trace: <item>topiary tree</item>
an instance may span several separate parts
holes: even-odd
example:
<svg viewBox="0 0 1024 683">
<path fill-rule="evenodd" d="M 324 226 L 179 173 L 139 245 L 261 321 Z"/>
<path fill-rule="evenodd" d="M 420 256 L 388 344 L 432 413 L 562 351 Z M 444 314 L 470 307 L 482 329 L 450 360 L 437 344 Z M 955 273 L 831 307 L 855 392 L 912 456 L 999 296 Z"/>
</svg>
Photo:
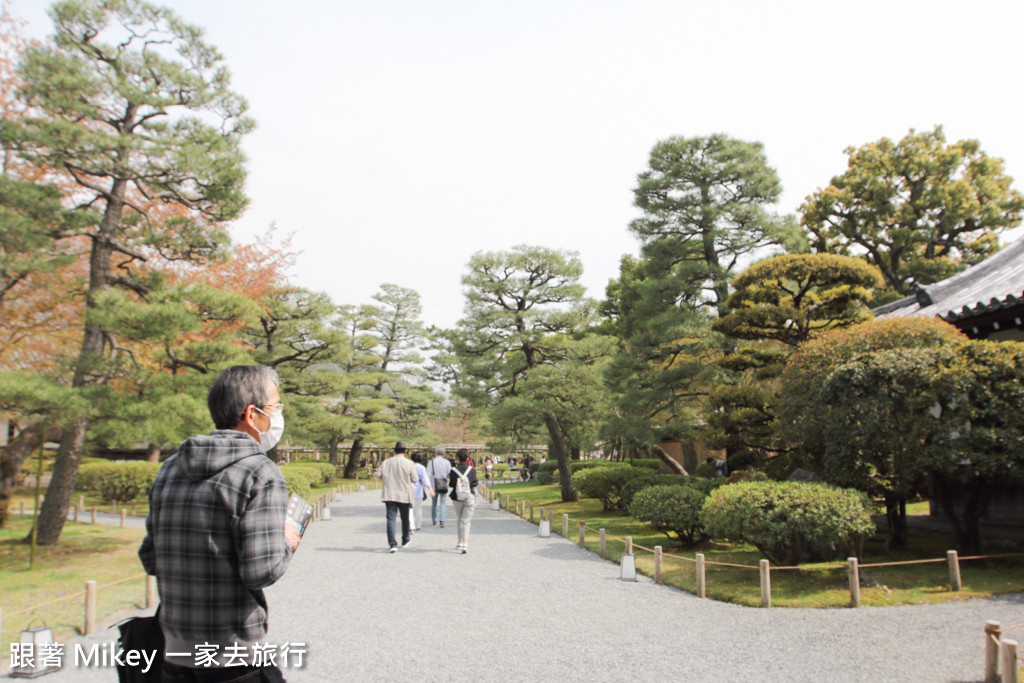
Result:
<svg viewBox="0 0 1024 683">
<path fill-rule="evenodd" d="M 119 503 L 135 501 L 139 496 L 148 493 L 161 467 L 160 463 L 142 462 L 104 462 L 81 465 L 75 489 L 94 492 L 103 501 L 109 503 Z"/>
<path fill-rule="evenodd" d="M 628 466 L 608 463 L 603 467 L 585 468 L 573 473 L 573 487 L 584 497 L 600 499 L 604 510 L 624 509 L 625 505 L 622 498 L 623 487 L 639 472 Z"/>
<path fill-rule="evenodd" d="M 708 533 L 715 538 L 744 541 L 753 545 L 768 559 L 781 565 L 795 565 L 803 561 L 823 561 L 855 555 L 859 556 L 863 540 L 875 530 L 864 494 L 850 489 L 843 489 L 824 484 L 797 482 L 744 482 L 721 487 L 711 493 L 702 507 L 702 519 Z"/>
<path fill-rule="evenodd" d="M 670 538 L 672 532 L 686 545 L 691 547 L 711 537 L 706 533 L 701 517 L 701 512 L 706 496 L 694 487 L 682 485 L 673 486 L 654 486 L 645 488 L 637 493 L 630 506 L 630 512 L 637 520 L 647 522 Z"/>
</svg>

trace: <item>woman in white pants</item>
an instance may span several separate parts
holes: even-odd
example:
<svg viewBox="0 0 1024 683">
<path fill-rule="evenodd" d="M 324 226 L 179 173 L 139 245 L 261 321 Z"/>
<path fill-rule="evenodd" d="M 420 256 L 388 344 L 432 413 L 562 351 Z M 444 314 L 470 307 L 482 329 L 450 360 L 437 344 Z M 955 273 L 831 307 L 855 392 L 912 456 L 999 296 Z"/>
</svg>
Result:
<svg viewBox="0 0 1024 683">
<path fill-rule="evenodd" d="M 420 531 L 422 524 L 422 504 L 424 499 L 429 495 L 433 496 L 433 490 L 427 476 L 426 469 L 423 464 L 424 457 L 422 453 L 416 452 L 411 457 L 417 472 L 418 480 L 414 485 L 413 504 L 412 514 L 413 512 L 412 527 L 414 531 Z"/>
<path fill-rule="evenodd" d="M 475 506 L 475 495 L 478 484 L 478 480 L 475 468 L 468 464 L 469 453 L 467 449 L 463 448 L 458 450 L 456 455 L 457 463 L 449 474 L 449 490 L 457 516 L 458 538 L 457 550 L 464 554 L 468 552 L 468 539 L 471 521 Z"/>
</svg>

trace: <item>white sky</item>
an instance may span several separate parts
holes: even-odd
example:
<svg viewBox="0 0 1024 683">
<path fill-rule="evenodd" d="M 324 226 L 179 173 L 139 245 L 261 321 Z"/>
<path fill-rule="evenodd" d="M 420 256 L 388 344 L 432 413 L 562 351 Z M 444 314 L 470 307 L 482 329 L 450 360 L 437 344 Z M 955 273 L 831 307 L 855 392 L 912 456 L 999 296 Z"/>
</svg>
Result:
<svg viewBox="0 0 1024 683">
<path fill-rule="evenodd" d="M 1024 185 L 1022 1 L 715 2 L 620 0 L 361 0 L 166 0 L 185 20 L 206 28 L 208 40 L 221 50 L 259 128 L 247 139 L 250 209 L 232 228 L 237 240 L 249 241 L 275 221 L 300 252 L 292 281 L 327 293 L 339 304 L 366 304 L 382 282 L 392 282 L 420 292 L 425 323 L 452 327 L 463 311 L 461 279 L 471 253 L 524 243 L 579 251 L 589 296 L 601 299 L 622 255 L 639 251 L 626 226 L 635 215 L 631 192 L 655 142 L 673 135 L 691 137 L 719 132 L 761 142 L 785 189 L 778 211 L 795 213 L 803 199 L 846 168 L 845 148 L 942 124 L 949 140 L 977 138 L 986 153 L 1002 158 L 1019 191 Z M 29 21 L 28 34 L 41 37 L 52 33 L 43 0 L 8 0 L 12 13 Z"/>
</svg>

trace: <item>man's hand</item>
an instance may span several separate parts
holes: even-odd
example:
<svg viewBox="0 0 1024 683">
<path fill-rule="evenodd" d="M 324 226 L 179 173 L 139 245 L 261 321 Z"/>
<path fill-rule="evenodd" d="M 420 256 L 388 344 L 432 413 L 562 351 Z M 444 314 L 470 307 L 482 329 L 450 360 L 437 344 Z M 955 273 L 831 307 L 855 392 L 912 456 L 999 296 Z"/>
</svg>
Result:
<svg viewBox="0 0 1024 683">
<path fill-rule="evenodd" d="M 299 532 L 295 524 L 291 521 L 286 521 L 285 528 L 285 534 L 292 551 L 295 551 L 301 540 Z"/>
</svg>

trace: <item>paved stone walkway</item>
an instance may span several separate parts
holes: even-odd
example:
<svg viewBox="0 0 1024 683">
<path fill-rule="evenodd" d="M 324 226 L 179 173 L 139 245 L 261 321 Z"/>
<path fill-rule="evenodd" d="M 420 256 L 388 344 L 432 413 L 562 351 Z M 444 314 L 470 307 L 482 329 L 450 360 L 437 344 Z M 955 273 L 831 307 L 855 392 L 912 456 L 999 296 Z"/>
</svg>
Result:
<svg viewBox="0 0 1024 683">
<path fill-rule="evenodd" d="M 538 538 L 536 526 L 505 512 L 495 511 L 479 498 L 467 555 L 457 554 L 453 509 L 446 529 L 430 526 L 428 506 L 426 524 L 407 549 L 388 554 L 379 490 L 344 496 L 332 505 L 332 519 L 312 524 L 285 577 L 268 591 L 272 643 L 305 650 L 304 667 L 284 670 L 289 681 L 402 681 L 438 679 L 464 681 L 610 681 L 647 680 L 760 681 L 977 681 L 983 674 L 983 624 L 991 618 L 1008 625 L 1024 622 L 1024 595 L 923 606 L 850 609 L 758 609 L 713 602 L 641 578 L 637 583 L 619 581 L 619 567 L 557 536 Z M 114 681 L 113 669 L 69 669 L 46 677 L 47 681 Z M 113 638 L 111 630 L 92 639 L 76 639 L 85 645 Z"/>
</svg>

